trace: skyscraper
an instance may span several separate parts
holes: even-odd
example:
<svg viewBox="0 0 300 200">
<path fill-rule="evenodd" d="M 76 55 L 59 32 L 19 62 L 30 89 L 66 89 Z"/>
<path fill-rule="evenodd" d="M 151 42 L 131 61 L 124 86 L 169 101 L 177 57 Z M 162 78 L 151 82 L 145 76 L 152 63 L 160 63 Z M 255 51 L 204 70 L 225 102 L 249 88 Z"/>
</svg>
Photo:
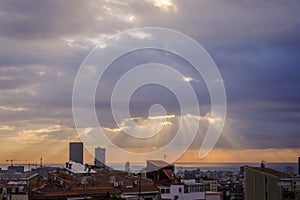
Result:
<svg viewBox="0 0 300 200">
<path fill-rule="evenodd" d="M 106 149 L 104 148 L 97 147 L 95 150 L 95 166 L 105 166 L 105 153 Z"/>
<path fill-rule="evenodd" d="M 125 172 L 129 173 L 130 171 L 130 163 L 127 161 L 125 165 Z"/>
<path fill-rule="evenodd" d="M 79 163 L 83 164 L 83 143 L 81 142 L 70 142 L 69 155 L 69 160 Z"/>
</svg>

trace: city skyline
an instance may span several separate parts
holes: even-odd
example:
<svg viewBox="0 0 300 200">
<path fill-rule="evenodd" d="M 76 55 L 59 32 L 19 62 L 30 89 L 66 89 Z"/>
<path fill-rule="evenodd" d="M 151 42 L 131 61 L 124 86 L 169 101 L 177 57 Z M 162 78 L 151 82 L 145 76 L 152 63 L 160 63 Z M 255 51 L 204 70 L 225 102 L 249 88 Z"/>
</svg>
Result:
<svg viewBox="0 0 300 200">
<path fill-rule="evenodd" d="M 299 39 L 300 31 L 299 2 L 291 1 L 220 1 L 214 2 L 208 1 L 136 0 L 127 2 L 113 1 L 79 1 L 75 4 L 68 1 L 54 1 L 22 2 L 4 1 L 0 2 L 0 139 L 0 164 L 10 159 L 38 162 L 41 156 L 44 163 L 63 163 L 68 160 L 68 142 L 81 141 L 74 125 L 72 111 L 72 92 L 76 74 L 83 60 L 96 45 L 114 35 L 132 28 L 149 27 L 162 27 L 176 30 L 190 36 L 204 47 L 216 64 L 222 76 L 227 96 L 227 115 L 223 131 L 215 147 L 209 155 L 203 159 L 198 158 L 199 150 L 207 124 L 218 120 L 210 117 L 210 103 L 209 94 L 202 78 L 187 61 L 172 54 L 157 50 L 147 50 L 131 53 L 116 60 L 107 71 L 107 78 L 100 83 L 95 96 L 97 116 L 106 135 L 121 148 L 134 152 L 146 152 L 158 149 L 172 139 L 180 118 L 184 118 L 186 130 L 190 128 L 189 124 L 193 119 L 189 116 L 181 116 L 174 94 L 165 88 L 154 85 L 140 88 L 132 96 L 131 110 L 132 118 L 140 125 L 148 124 L 150 117 L 164 118 L 164 127 L 156 143 L 140 143 L 125 141 L 122 135 L 122 130 L 130 128 L 129 119 L 123 119 L 122 123 L 116 124 L 109 113 L 112 82 L 121 77 L 122 73 L 134 66 L 153 61 L 171 66 L 181 72 L 185 77 L 181 80 L 175 80 L 174 84 L 188 83 L 194 88 L 200 104 L 201 115 L 196 117 L 200 124 L 199 135 L 188 150 L 179 158 L 177 162 L 259 162 L 263 160 L 270 162 L 296 162 L 300 154 L 300 117 L 299 113 L 300 101 L 300 70 L 298 66 L 300 62 L 300 44 Z M 106 149 L 106 159 L 108 163 L 142 162 L 147 159 L 133 160 L 117 153 L 115 146 L 96 144 Z M 168 115 L 149 116 L 149 107 L 154 104 L 161 104 L 165 106 Z M 93 163 L 94 157 L 85 149 L 84 162 Z M 147 132 L 155 131 L 162 124 L 159 119 Z M 142 32 L 131 37 L 145 38 L 149 37 Z M 166 152 L 156 159 L 176 153 L 175 147 L 173 152 Z M 159 74 L 164 78 L 171 78 L 163 74 Z"/>
</svg>

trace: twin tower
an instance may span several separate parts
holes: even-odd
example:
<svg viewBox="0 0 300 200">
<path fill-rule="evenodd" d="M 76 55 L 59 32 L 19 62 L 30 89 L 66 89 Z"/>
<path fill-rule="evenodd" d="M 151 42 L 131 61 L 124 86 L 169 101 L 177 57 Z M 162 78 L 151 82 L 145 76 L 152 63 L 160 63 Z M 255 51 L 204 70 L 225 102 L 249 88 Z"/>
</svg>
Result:
<svg viewBox="0 0 300 200">
<path fill-rule="evenodd" d="M 84 154 L 83 147 L 84 149 L 83 144 L 82 142 L 70 142 L 69 147 L 69 160 L 72 161 L 83 164 L 83 156 Z M 106 158 L 105 153 L 106 155 L 106 149 L 104 148 L 97 147 L 95 150 L 95 158 L 94 162 L 95 166 L 102 167 L 100 166 L 105 166 L 106 161 L 105 163 Z"/>
</svg>

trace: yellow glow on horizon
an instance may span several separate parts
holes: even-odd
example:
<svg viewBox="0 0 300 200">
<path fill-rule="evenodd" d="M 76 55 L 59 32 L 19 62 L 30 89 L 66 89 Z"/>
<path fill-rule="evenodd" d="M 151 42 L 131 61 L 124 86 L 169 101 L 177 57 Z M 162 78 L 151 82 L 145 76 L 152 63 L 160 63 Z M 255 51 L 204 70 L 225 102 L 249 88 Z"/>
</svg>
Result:
<svg viewBox="0 0 300 200">
<path fill-rule="evenodd" d="M 198 150 L 189 150 L 180 157 L 176 162 L 208 163 L 211 162 L 233 162 L 239 163 L 256 162 L 260 162 L 261 160 L 265 160 L 268 162 L 296 162 L 300 154 L 300 148 L 296 149 L 275 149 L 240 149 L 236 150 L 224 149 L 214 149 L 208 156 L 203 159 L 199 159 L 198 154 Z M 32 163 L 39 162 L 39 158 L 43 156 L 44 163 L 65 163 L 68 159 L 68 155 L 69 149 L 68 143 L 64 143 L 50 142 L 48 149 L 44 147 L 35 148 L 34 150 L 28 148 L 29 146 L 24 144 L 16 146 L 5 147 L 4 150 L 2 146 L 0 149 L 2 153 L 0 155 L 0 163 L 5 163 L 6 159 L 26 160 Z M 107 162 L 112 163 L 121 163 L 127 159 L 121 155 L 114 154 L 107 150 Z M 93 157 L 85 148 L 84 158 L 86 163 L 93 163 Z M 144 163 L 148 158 L 146 157 L 142 160 L 127 160 L 133 163 Z M 145 149 L 143 150 L 139 149 L 139 152 L 146 152 L 149 151 Z M 151 150 L 157 149 L 157 147 L 152 147 Z M 19 150 L 18 154 L 14 153 Z M 156 159 L 162 159 L 161 157 Z"/>
<path fill-rule="evenodd" d="M 203 159 L 198 159 L 198 150 L 191 150 L 185 153 L 182 157 L 177 160 L 177 162 L 259 162 L 265 160 L 268 162 L 296 162 L 296 161 L 300 154 L 300 148 L 294 149 L 290 148 L 278 149 L 273 148 L 265 149 L 239 149 L 235 150 L 231 149 L 222 149 L 214 149 L 208 156 Z"/>
</svg>

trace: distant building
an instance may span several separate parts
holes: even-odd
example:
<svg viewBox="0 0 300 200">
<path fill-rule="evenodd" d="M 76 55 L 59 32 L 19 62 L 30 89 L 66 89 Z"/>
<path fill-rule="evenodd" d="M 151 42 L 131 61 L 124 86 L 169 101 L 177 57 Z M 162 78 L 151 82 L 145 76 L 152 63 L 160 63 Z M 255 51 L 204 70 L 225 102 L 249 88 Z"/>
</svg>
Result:
<svg viewBox="0 0 300 200">
<path fill-rule="evenodd" d="M 291 166 L 287 166 L 286 168 L 286 172 L 291 175 L 295 174 L 294 173 L 294 168 Z"/>
<path fill-rule="evenodd" d="M 46 166 L 42 166 L 42 167 L 35 168 L 31 170 L 34 173 L 36 173 L 45 179 L 47 179 L 48 178 L 48 174 L 52 172 L 56 172 L 57 171 L 57 167 Z"/>
<path fill-rule="evenodd" d="M 218 184 L 216 179 L 212 179 L 202 178 L 198 181 L 201 183 L 208 184 L 209 187 L 207 191 L 217 192 L 218 190 Z"/>
<path fill-rule="evenodd" d="M 298 157 L 298 174 L 300 177 L 300 157 Z"/>
<path fill-rule="evenodd" d="M 129 173 L 130 171 L 130 163 L 128 162 L 126 162 L 125 167 L 125 172 Z"/>
<path fill-rule="evenodd" d="M 280 172 L 271 168 L 267 168 L 263 165 L 260 167 L 245 167 L 245 200 L 272 200 L 295 199 L 300 199 L 298 196 L 300 191 L 300 178 L 296 178 L 289 174 Z"/>
<path fill-rule="evenodd" d="M 107 165 L 106 164 L 106 158 L 105 153 L 106 155 L 106 149 L 104 148 L 97 147 L 95 150 L 95 166 L 99 167 Z"/>
<path fill-rule="evenodd" d="M 19 166 L 13 165 L 9 166 L 8 166 L 7 170 L 11 172 L 15 172 L 24 173 L 24 166 L 22 165 L 17 165 Z"/>
<path fill-rule="evenodd" d="M 184 178 L 187 179 L 194 179 L 196 176 L 196 171 L 194 170 L 185 170 L 184 173 Z"/>
<path fill-rule="evenodd" d="M 79 163 L 83 164 L 83 143 L 81 142 L 70 142 L 69 153 L 69 160 Z"/>
</svg>

